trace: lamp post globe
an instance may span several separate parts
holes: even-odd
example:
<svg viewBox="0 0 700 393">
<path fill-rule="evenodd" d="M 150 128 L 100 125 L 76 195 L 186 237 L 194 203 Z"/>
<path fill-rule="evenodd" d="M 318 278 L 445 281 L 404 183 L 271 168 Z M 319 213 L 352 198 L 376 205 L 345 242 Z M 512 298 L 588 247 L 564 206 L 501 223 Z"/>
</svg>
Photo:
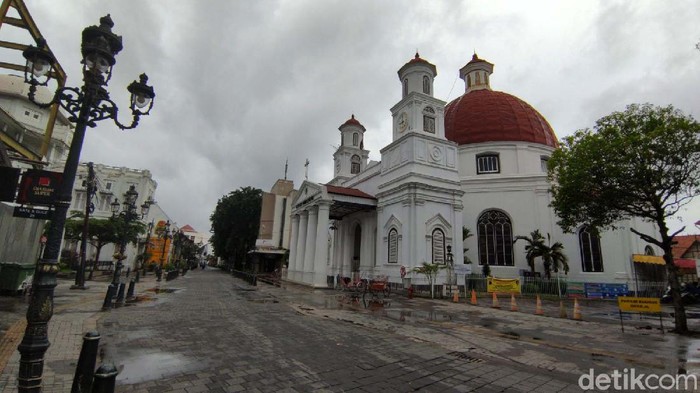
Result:
<svg viewBox="0 0 700 393">
<path fill-rule="evenodd" d="M 121 37 L 111 31 L 114 24 L 109 14 L 100 19 L 100 25 L 87 27 L 83 30 L 81 44 L 83 83 L 82 88 L 68 87 L 58 87 L 51 101 L 44 103 L 36 101 L 37 86 L 46 86 L 54 73 L 55 58 L 46 47 L 45 39 L 37 39 L 37 46 L 30 46 L 22 52 L 26 62 L 24 77 L 29 86 L 28 99 L 39 107 L 46 108 L 58 103 L 68 114 L 68 119 L 75 124 L 74 134 L 66 160 L 61 183 L 57 191 L 53 205 L 54 211 L 51 225 L 47 233 L 47 242 L 42 257 L 38 260 L 32 293 L 27 312 L 27 327 L 18 349 L 20 353 L 18 387 L 19 392 L 41 392 L 44 359 L 44 355 L 50 344 L 48 340 L 48 324 L 53 314 L 53 299 L 58 269 L 58 261 L 67 212 L 69 208 L 81 150 L 87 126 L 94 127 L 99 120 L 112 119 L 121 130 L 135 128 L 141 116 L 149 114 L 155 95 L 153 89 L 143 88 L 148 78 L 143 75 L 138 89 L 131 89 L 131 102 L 148 100 L 148 105 L 132 109 L 132 120 L 130 125 L 122 124 L 117 117 L 118 109 L 105 88 L 111 76 L 113 66 L 116 62 L 115 57 L 123 48 Z"/>
</svg>

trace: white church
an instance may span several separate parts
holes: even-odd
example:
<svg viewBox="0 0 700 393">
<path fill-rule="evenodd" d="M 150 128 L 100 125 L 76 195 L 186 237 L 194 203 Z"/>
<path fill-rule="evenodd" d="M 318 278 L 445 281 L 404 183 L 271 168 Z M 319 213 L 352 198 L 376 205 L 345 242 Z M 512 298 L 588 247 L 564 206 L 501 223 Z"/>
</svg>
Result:
<svg viewBox="0 0 700 393">
<path fill-rule="evenodd" d="M 545 118 L 526 102 L 512 95 L 492 90 L 489 83 L 494 65 L 475 56 L 458 72 L 465 85 L 464 95 L 448 103 L 435 97 L 433 89 L 437 68 L 417 54 L 397 71 L 403 98 L 391 108 L 393 126 L 391 130 L 367 130 L 354 115 L 339 127 L 341 143 L 334 155 L 335 176 L 327 183 L 303 182 L 292 203 L 290 251 L 287 280 L 317 287 L 326 287 L 339 277 L 373 277 L 384 275 L 393 283 L 401 283 L 401 266 L 408 271 L 424 262 L 445 263 L 449 253 L 457 266 L 470 260 L 473 272 L 481 274 L 483 264 L 488 264 L 493 277 L 515 278 L 530 270 L 525 258 L 524 242 L 513 242 L 516 235 L 528 236 L 534 229 L 564 244 L 569 266 L 568 280 L 589 283 L 633 283 L 636 277 L 632 255 L 659 253 L 629 232 L 629 226 L 653 234 L 653 225 L 637 220 L 622 222 L 620 230 L 597 233 L 584 226 L 567 235 L 558 227 L 556 214 L 549 206 L 551 199 L 547 177 L 547 160 L 558 145 L 557 137 Z M 392 142 L 381 149 L 381 162 L 368 161 L 369 152 L 363 142 L 365 132 L 391 132 Z M 469 229 L 473 236 L 463 240 L 463 228 Z M 537 272 L 543 272 L 542 262 L 537 260 Z M 414 276 L 414 283 L 421 284 L 421 277 Z"/>
</svg>

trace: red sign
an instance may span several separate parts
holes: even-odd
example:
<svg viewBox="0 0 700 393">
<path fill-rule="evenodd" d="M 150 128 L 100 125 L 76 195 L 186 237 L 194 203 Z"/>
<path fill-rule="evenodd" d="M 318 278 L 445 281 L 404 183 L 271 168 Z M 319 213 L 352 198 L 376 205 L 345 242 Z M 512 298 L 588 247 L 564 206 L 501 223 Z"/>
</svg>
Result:
<svg viewBox="0 0 700 393">
<path fill-rule="evenodd" d="M 53 205 L 58 189 L 62 182 L 62 173 L 47 171 L 30 169 L 25 172 L 22 177 L 16 202 L 20 204 L 43 205 Z"/>
</svg>

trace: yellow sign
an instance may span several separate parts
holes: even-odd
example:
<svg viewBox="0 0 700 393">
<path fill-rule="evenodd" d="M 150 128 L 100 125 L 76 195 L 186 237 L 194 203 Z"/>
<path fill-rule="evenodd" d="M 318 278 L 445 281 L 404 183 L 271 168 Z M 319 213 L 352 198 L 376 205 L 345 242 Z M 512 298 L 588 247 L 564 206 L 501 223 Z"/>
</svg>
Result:
<svg viewBox="0 0 700 393">
<path fill-rule="evenodd" d="M 618 302 L 619 310 L 625 312 L 642 312 L 657 313 L 661 312 L 660 298 L 650 298 L 628 297 L 618 297 Z"/>
<path fill-rule="evenodd" d="M 490 293 L 496 292 L 497 293 L 521 293 L 520 280 L 518 279 L 501 279 L 493 277 L 487 277 L 487 292 Z"/>
</svg>

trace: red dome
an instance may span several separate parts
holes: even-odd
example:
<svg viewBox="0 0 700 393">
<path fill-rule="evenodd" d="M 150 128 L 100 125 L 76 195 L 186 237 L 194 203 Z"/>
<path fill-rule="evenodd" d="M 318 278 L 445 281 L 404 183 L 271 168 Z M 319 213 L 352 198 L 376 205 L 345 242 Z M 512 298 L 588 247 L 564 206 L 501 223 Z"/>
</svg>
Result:
<svg viewBox="0 0 700 393">
<path fill-rule="evenodd" d="M 545 118 L 530 105 L 516 97 L 506 93 L 483 89 L 469 92 L 458 98 L 447 105 L 445 111 L 445 128 L 446 138 L 461 145 L 475 143 L 501 141 L 521 141 L 542 144 L 555 148 L 559 146 L 556 136 Z"/>
<path fill-rule="evenodd" d="M 355 119 L 354 114 L 352 114 L 350 119 L 349 119 L 339 127 L 339 129 L 345 127 L 343 126 L 348 126 L 352 125 L 360 127 L 363 131 L 365 131 L 365 127 L 357 120 Z"/>
</svg>

